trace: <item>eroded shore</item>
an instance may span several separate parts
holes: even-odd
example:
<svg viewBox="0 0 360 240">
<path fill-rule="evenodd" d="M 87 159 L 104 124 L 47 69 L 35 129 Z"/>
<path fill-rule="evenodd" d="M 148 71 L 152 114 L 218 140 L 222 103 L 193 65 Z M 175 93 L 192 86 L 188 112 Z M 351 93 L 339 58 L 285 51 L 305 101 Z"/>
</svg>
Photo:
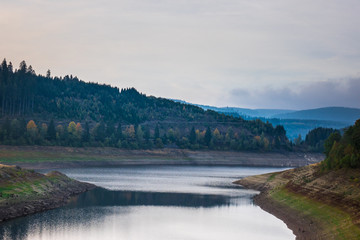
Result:
<svg viewBox="0 0 360 240">
<path fill-rule="evenodd" d="M 47 169 L 79 167 L 87 167 L 137 165 L 194 165 L 255 166 L 280 167 L 298 167 L 318 162 L 324 159 L 324 154 L 295 152 L 264 152 L 266 153 L 252 152 L 218 151 L 194 151 L 170 148 L 150 150 L 124 150 L 113 148 L 80 148 L 40 146 L 0 146 L 0 163 L 18 165 L 24 168 L 39 169 Z"/>
<path fill-rule="evenodd" d="M 262 192 L 254 198 L 255 203 L 263 209 L 284 221 L 289 228 L 296 235 L 296 239 L 360 239 L 360 182 L 359 184 L 360 173 L 355 169 L 345 169 L 329 172 L 324 172 L 320 170 L 319 163 L 305 167 L 279 172 L 247 177 L 235 182 L 247 188 L 258 190 Z"/>
<path fill-rule="evenodd" d="M 92 184 L 80 182 L 69 178 L 63 174 L 55 171 L 49 173 L 45 175 L 29 170 L 22 169 L 16 166 L 1 165 L 0 163 L 0 222 L 27 215 L 59 207 L 67 203 L 68 200 L 73 196 L 89 190 L 95 188 Z"/>
</svg>

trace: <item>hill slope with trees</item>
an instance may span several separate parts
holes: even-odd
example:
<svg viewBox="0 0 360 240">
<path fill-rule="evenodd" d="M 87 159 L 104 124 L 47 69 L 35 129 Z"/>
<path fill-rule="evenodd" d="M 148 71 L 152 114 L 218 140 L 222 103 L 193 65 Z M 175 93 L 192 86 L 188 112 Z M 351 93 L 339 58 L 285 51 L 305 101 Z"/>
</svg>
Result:
<svg viewBox="0 0 360 240">
<path fill-rule="evenodd" d="M 262 193 L 254 198 L 255 202 L 261 207 L 284 221 L 297 237 L 297 239 L 360 239 L 360 152 L 360 119 L 353 125 L 346 129 L 342 135 L 339 131 L 333 131 L 325 141 L 324 146 L 326 157 L 322 162 L 280 172 L 271 173 L 247 177 L 235 182 L 246 187 L 259 190 Z M 312 141 L 312 138 L 321 138 L 332 130 L 316 129 L 306 141 Z"/>
<path fill-rule="evenodd" d="M 171 147 L 197 149 L 232 150 L 262 150 L 267 151 L 279 149 L 288 149 L 290 145 L 283 126 L 274 127 L 269 123 L 265 123 L 259 120 L 248 121 L 240 118 L 214 112 L 210 110 L 206 111 L 196 106 L 179 103 L 166 99 L 150 96 L 140 93 L 135 88 L 121 89 L 102 84 L 84 82 L 73 76 L 57 77 L 52 77 L 49 70 L 45 76 L 36 74 L 32 67 L 27 65 L 25 61 L 21 62 L 18 69 L 14 69 L 12 65 L 4 59 L 0 66 L 0 108 L 1 118 L 0 143 L 4 144 L 23 145 L 33 144 L 42 145 L 85 146 L 108 146 L 137 149 Z"/>
</svg>

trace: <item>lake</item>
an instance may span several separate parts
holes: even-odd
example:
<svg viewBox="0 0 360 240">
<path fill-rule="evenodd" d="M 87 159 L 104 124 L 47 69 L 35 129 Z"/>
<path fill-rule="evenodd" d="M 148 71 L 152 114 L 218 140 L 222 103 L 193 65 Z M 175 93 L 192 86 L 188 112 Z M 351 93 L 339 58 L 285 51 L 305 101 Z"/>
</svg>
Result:
<svg viewBox="0 0 360 240">
<path fill-rule="evenodd" d="M 242 188 L 231 182 L 246 176 L 284 170 L 279 168 L 274 168 L 199 166 L 137 166 L 137 167 L 57 169 L 70 177 L 82 181 L 93 183 L 100 187 L 72 198 L 68 205 L 60 208 L 9 221 L 0 225 L 0 235 L 2 239 L 57 240 L 99 240 L 117 240 L 121 239 L 128 240 L 142 239 L 151 240 L 180 240 L 251 239 L 268 239 L 281 240 L 296 239 L 283 222 L 254 204 L 251 198 L 259 192 Z"/>
</svg>

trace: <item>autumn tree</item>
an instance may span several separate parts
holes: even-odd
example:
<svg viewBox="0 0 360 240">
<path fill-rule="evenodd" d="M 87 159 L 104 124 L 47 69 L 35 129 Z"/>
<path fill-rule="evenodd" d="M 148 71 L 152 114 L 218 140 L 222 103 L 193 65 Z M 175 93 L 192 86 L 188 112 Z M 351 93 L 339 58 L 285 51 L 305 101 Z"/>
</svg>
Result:
<svg viewBox="0 0 360 240">
<path fill-rule="evenodd" d="M 76 124 L 75 133 L 75 137 L 79 140 L 81 139 L 83 130 L 81 124 L 79 123 Z"/>
<path fill-rule="evenodd" d="M 38 131 L 37 126 L 33 120 L 31 120 L 27 123 L 26 127 L 28 135 L 30 139 L 30 140 L 32 144 L 35 139 Z"/>
<path fill-rule="evenodd" d="M 131 125 L 127 127 L 125 133 L 126 131 L 126 134 L 127 138 L 134 139 L 135 137 L 135 130 L 134 125 Z"/>
<path fill-rule="evenodd" d="M 76 123 L 73 121 L 71 121 L 68 126 L 67 129 L 68 133 L 72 135 L 75 135 L 76 129 Z"/>
</svg>

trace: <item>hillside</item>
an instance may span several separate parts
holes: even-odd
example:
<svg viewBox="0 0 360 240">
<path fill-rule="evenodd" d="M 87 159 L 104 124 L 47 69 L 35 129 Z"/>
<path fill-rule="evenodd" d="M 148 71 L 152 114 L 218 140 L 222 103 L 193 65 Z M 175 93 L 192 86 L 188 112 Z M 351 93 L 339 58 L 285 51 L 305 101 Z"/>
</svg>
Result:
<svg viewBox="0 0 360 240">
<path fill-rule="evenodd" d="M 289 148 L 289 143 L 282 126 L 276 127 L 258 120 L 250 121 L 212 111 L 206 111 L 196 106 L 179 103 L 166 99 L 150 96 L 140 93 L 134 88 L 124 89 L 93 83 L 87 83 L 72 76 L 52 77 L 48 71 L 47 76 L 37 75 L 34 70 L 23 61 L 18 68 L 14 70 L 12 64 L 4 60 L 0 66 L 0 108 L 2 125 L 0 131 L 0 143 L 14 145 L 34 145 L 93 146 L 105 146 L 136 149 L 161 148 L 165 146 L 180 148 L 226 150 L 262 150 L 266 151 Z"/>
<path fill-rule="evenodd" d="M 324 145 L 326 157 L 322 162 L 304 167 L 280 172 L 248 177 L 235 182 L 246 187 L 260 190 L 261 194 L 254 199 L 261 207 L 278 217 L 284 220 L 293 231 L 298 239 L 360 239 L 360 233 L 360 133 L 360 120 L 357 120 L 354 125 L 349 127 L 342 136 L 338 131 L 333 132 L 325 141 Z"/>
<path fill-rule="evenodd" d="M 266 211 L 276 216 L 284 221 L 297 237 L 296 239 L 360 239 L 360 171 L 357 169 L 342 169 L 324 172 L 321 171 L 321 166 L 318 164 L 290 170 L 248 177 L 235 182 L 249 188 L 261 191 L 261 194 L 255 197 L 255 202 Z"/>
<path fill-rule="evenodd" d="M 0 164 L 0 222 L 6 220 L 58 207 L 66 203 L 70 196 L 83 192 L 95 187 L 94 185 L 86 183 L 82 183 L 71 179 L 64 175 L 58 172 L 51 172 L 45 175 L 29 170 L 22 169 L 19 167 Z"/>
<path fill-rule="evenodd" d="M 205 110 L 210 110 L 227 115 L 236 117 L 240 117 L 247 120 L 259 119 L 264 122 L 268 122 L 275 126 L 283 126 L 286 131 L 287 136 L 290 140 L 294 140 L 301 135 L 303 139 L 309 131 L 318 127 L 340 129 L 347 127 L 355 122 L 355 120 L 360 118 L 360 109 L 340 107 L 330 107 L 315 109 L 307 109 L 298 111 L 294 110 L 280 109 L 254 109 L 231 107 L 217 107 L 205 105 L 193 104 L 192 105 L 200 107 Z M 186 104 L 192 104 L 181 100 L 174 100 L 174 101 Z"/>
</svg>

